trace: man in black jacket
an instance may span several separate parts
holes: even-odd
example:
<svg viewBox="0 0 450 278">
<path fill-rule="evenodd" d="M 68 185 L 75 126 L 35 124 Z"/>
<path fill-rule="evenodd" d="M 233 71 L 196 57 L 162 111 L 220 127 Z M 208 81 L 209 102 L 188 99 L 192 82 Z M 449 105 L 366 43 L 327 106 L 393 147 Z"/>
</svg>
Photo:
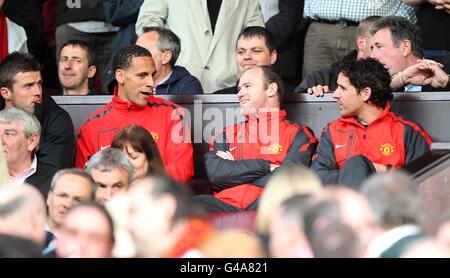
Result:
<svg viewBox="0 0 450 278">
<path fill-rule="evenodd" d="M 0 134 L 5 151 L 5 156 L 7 164 L 10 182 L 19 184 L 28 183 L 32 185 L 40 191 L 44 198 L 46 198 L 50 188 L 50 182 L 57 169 L 49 165 L 41 162 L 34 153 L 39 143 L 41 127 L 37 118 L 30 113 L 18 108 L 13 108 L 0 111 Z"/>
<path fill-rule="evenodd" d="M 24 54 L 15 52 L 9 55 L 0 66 L 0 92 L 2 96 L 0 99 L 0 110 L 7 109 L 15 107 L 20 108 L 34 114 L 39 121 L 42 128 L 40 144 L 36 154 L 40 161 L 51 165 L 59 169 L 69 167 L 73 165 L 75 140 L 72 121 L 68 113 L 56 104 L 54 100 L 49 96 L 43 95 L 42 90 L 42 81 L 39 63 L 29 54 Z"/>
</svg>

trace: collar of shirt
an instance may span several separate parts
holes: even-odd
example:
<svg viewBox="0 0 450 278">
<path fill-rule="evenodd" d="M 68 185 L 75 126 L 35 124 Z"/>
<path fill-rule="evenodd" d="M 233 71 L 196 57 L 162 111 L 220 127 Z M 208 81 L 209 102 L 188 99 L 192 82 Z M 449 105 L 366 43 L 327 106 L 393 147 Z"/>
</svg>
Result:
<svg viewBox="0 0 450 278">
<path fill-rule="evenodd" d="M 166 77 L 157 84 L 156 85 L 154 89 L 154 92 L 156 92 L 156 88 L 160 85 L 163 84 L 168 80 L 169 80 L 173 72 L 173 69 Z"/>
<path fill-rule="evenodd" d="M 31 176 L 36 172 L 37 168 L 37 159 L 36 155 L 34 155 L 33 160 L 30 167 L 24 170 L 22 173 L 11 179 L 10 180 L 11 183 L 18 184 L 23 184 L 27 178 Z"/>
</svg>

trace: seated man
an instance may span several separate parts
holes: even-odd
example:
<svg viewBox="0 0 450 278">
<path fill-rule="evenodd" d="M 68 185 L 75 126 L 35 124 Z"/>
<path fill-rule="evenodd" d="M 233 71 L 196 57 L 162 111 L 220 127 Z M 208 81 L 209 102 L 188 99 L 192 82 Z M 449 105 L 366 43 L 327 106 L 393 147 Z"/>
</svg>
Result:
<svg viewBox="0 0 450 278">
<path fill-rule="evenodd" d="M 46 199 L 50 187 L 50 182 L 57 169 L 52 166 L 42 162 L 35 154 L 35 150 L 39 144 L 41 131 L 41 127 L 36 117 L 26 111 L 16 108 L 9 109 L 0 111 L 0 133 L 5 151 L 5 155 L 7 164 L 10 182 L 19 184 L 28 183 L 36 187 Z"/>
<path fill-rule="evenodd" d="M 45 230 L 44 230 L 46 215 L 45 203 L 43 197 L 36 188 L 27 184 L 18 185 L 14 184 L 9 184 L 0 188 L 0 234 L 5 234 L 22 237 L 31 240 L 36 243 L 39 247 L 43 246 L 45 239 Z"/>
<path fill-rule="evenodd" d="M 71 167 L 73 164 L 75 149 L 75 138 L 72 121 L 69 115 L 65 110 L 58 106 L 52 98 L 42 92 L 42 86 L 41 67 L 32 55 L 15 52 L 7 57 L 0 66 L 0 91 L 2 98 L 0 98 L 0 110 L 14 107 L 23 109 L 35 115 L 39 121 L 41 126 L 40 144 L 36 154 L 40 161 L 51 165 L 59 169 Z"/>
<path fill-rule="evenodd" d="M 160 95 L 175 94 L 173 95 L 186 94 L 203 94 L 203 90 L 199 80 L 188 72 L 183 66 L 175 66 L 181 50 L 181 42 L 177 35 L 171 31 L 171 30 L 159 27 L 143 27 L 144 33 L 138 37 L 136 44 L 149 50 L 155 63 L 156 71 L 154 78 L 155 86 L 155 94 Z"/>
<path fill-rule="evenodd" d="M 109 214 L 103 206 L 95 203 L 84 203 L 75 206 L 69 210 L 63 222 L 61 229 L 60 237 L 57 243 L 56 250 L 56 255 L 61 258 L 108 258 L 112 257 L 112 251 L 115 243 L 113 222 Z"/>
<path fill-rule="evenodd" d="M 355 41 L 356 49 L 350 52 L 337 62 L 333 63 L 330 67 L 316 72 L 311 73 L 305 76 L 301 83 L 295 88 L 295 92 L 313 94 L 317 96 L 322 96 L 326 93 L 333 92 L 337 87 L 336 81 L 339 71 L 339 66 L 343 61 L 353 59 L 363 59 L 369 57 L 371 53 L 371 46 L 370 41 L 371 37 L 370 31 L 375 21 L 382 17 L 379 16 L 370 16 L 360 22 L 356 30 L 355 37 Z"/>
<path fill-rule="evenodd" d="M 443 65 L 434 61 L 423 59 L 423 43 L 419 28 L 411 23 L 403 17 L 389 16 L 381 19 L 375 22 L 371 30 L 372 38 L 371 42 L 372 52 L 371 57 L 380 61 L 389 71 L 392 78 L 391 87 L 392 91 L 403 91 L 407 92 L 418 91 L 439 91 L 450 90 L 450 85 L 448 73 L 450 68 L 446 69 L 447 73 L 442 69 Z"/>
<path fill-rule="evenodd" d="M 183 122 L 184 112 L 182 108 L 171 102 L 152 96 L 154 85 L 155 64 L 149 51 L 137 45 L 132 45 L 120 50 L 115 57 L 114 62 L 115 77 L 118 82 L 112 101 L 101 108 L 85 119 L 78 132 L 76 160 L 76 167 L 83 168 L 90 157 L 100 149 L 110 146 L 115 136 L 126 126 L 133 124 L 141 125 L 151 133 L 157 145 L 168 174 L 179 181 L 186 182 L 193 176 L 193 147 L 190 141 L 189 126 Z"/>
<path fill-rule="evenodd" d="M 96 71 L 95 58 L 95 54 L 91 47 L 86 42 L 79 40 L 69 40 L 62 45 L 59 52 L 58 71 L 58 76 L 62 89 L 61 95 L 95 95 L 96 93 L 94 90 L 89 88 L 89 80 L 94 77 Z"/>
<path fill-rule="evenodd" d="M 139 179 L 127 195 L 129 202 L 129 229 L 132 235 L 136 248 L 137 257 L 157 258 L 161 257 L 165 258 L 198 257 L 198 247 L 213 234 L 213 229 L 210 223 L 200 217 L 201 211 L 194 203 L 190 194 L 182 185 L 165 176 L 153 177 L 147 177 Z"/>
<path fill-rule="evenodd" d="M 260 26 L 251 26 L 246 28 L 240 33 L 236 43 L 236 63 L 239 76 L 241 76 L 246 69 L 261 65 L 273 65 L 277 60 L 277 52 L 275 46 L 274 36 L 265 28 Z M 230 87 L 216 91 L 212 94 L 236 94 L 238 85 L 237 83 L 236 86 Z M 284 83 L 284 92 L 289 93 L 294 91 L 293 87 Z"/>
<path fill-rule="evenodd" d="M 287 113 L 280 109 L 284 88 L 282 80 L 270 66 L 257 66 L 244 72 L 239 83 L 237 96 L 240 104 L 240 114 L 247 117 L 247 121 L 233 125 L 224 129 L 222 133 L 217 135 L 211 144 L 210 150 L 205 156 L 205 163 L 208 176 L 213 186 L 214 195 L 199 195 L 195 197 L 209 212 L 252 210 L 256 209 L 258 199 L 261 194 L 266 183 L 279 166 L 286 166 L 294 164 L 308 166 L 317 144 L 312 130 L 306 126 L 300 126 L 285 119 Z"/>
<path fill-rule="evenodd" d="M 339 88 L 332 94 L 339 106 L 341 118 L 329 123 L 322 133 L 320 142 L 312 163 L 312 167 L 318 174 L 324 184 L 342 184 L 358 189 L 362 181 L 372 173 L 388 171 L 392 168 L 401 167 L 429 152 L 431 147 L 431 140 L 427 133 L 417 124 L 407 121 L 390 111 L 390 101 L 393 96 L 389 86 L 390 82 L 390 75 L 383 65 L 371 58 L 361 60 L 347 61 L 341 65 L 337 83 Z"/>
<path fill-rule="evenodd" d="M 91 158 L 88 162 L 85 170 L 91 175 L 97 186 L 96 190 L 95 199 L 99 203 L 104 204 L 111 199 L 114 195 L 128 191 L 130 183 L 131 183 L 133 178 L 134 168 L 125 155 L 119 149 L 111 148 L 107 148 L 100 151 L 93 156 Z"/>
</svg>

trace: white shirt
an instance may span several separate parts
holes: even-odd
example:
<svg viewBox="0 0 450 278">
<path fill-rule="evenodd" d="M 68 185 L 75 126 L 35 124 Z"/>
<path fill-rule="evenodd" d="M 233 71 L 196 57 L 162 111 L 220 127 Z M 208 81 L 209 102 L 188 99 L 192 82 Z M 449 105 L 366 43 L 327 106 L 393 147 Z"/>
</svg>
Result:
<svg viewBox="0 0 450 278">
<path fill-rule="evenodd" d="M 36 172 L 37 166 L 37 158 L 35 154 L 32 162 L 29 168 L 25 169 L 23 172 L 12 178 L 9 179 L 10 183 L 17 184 L 23 184 L 27 178 L 34 174 Z"/>
</svg>

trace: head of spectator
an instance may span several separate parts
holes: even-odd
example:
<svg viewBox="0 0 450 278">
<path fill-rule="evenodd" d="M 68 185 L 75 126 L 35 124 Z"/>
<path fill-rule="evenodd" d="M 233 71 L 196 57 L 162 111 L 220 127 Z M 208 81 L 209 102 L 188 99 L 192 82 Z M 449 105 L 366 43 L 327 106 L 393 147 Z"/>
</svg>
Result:
<svg viewBox="0 0 450 278">
<path fill-rule="evenodd" d="M 5 101 L 5 107 L 6 109 L 14 107 L 23 109 L 31 113 L 34 113 L 36 105 L 42 103 L 42 86 L 41 67 L 38 61 L 30 54 L 25 53 L 13 52 L 6 57 L 0 66 L 0 92 Z"/>
<path fill-rule="evenodd" d="M 358 258 L 363 254 L 358 235 L 352 228 L 352 227 L 344 223 L 334 222 L 328 225 L 323 229 L 318 231 L 312 235 L 311 245 L 315 258 Z"/>
<path fill-rule="evenodd" d="M 390 87 L 390 75 L 380 62 L 370 58 L 365 59 L 346 61 L 340 65 L 337 83 L 339 87 L 334 91 L 333 96 L 336 100 L 339 106 L 340 114 L 343 117 L 353 117 L 366 124 L 369 124 L 376 119 L 386 106 L 386 105 L 393 97 Z"/>
<path fill-rule="evenodd" d="M 140 106 L 146 105 L 149 97 L 153 94 L 154 85 L 154 80 L 153 78 L 156 72 L 155 65 L 152 56 L 148 50 L 138 45 L 132 45 L 120 49 L 113 59 L 113 69 L 115 73 L 115 78 L 118 83 L 117 92 L 114 92 L 121 100 Z"/>
<path fill-rule="evenodd" d="M 107 258 L 111 257 L 111 253 L 114 246 L 114 231 L 113 222 L 110 216 L 106 210 L 102 205 L 94 203 L 84 203 L 71 208 L 67 214 L 62 224 L 56 248 L 56 253 L 58 257 L 71 258 Z"/>
<path fill-rule="evenodd" d="M 277 53 L 273 36 L 266 28 L 259 26 L 251 26 L 245 28 L 239 35 L 236 44 L 236 61 L 239 75 L 242 75 L 245 70 L 256 66 L 265 65 L 273 65 L 277 59 Z"/>
<path fill-rule="evenodd" d="M 371 57 L 378 60 L 388 69 L 391 76 L 392 76 L 406 68 L 417 63 L 417 60 L 423 58 L 423 43 L 421 33 L 419 27 L 413 24 L 406 18 L 399 16 L 386 16 L 388 17 L 383 17 L 375 22 L 371 30 L 372 38 L 371 42 L 372 52 Z"/>
<path fill-rule="evenodd" d="M 282 202 L 278 209 L 276 209 L 270 226 L 269 241 L 269 249 L 271 257 L 278 258 L 309 258 L 313 257 L 310 244 L 304 232 L 303 217 L 307 201 L 309 196 L 305 194 L 298 195 L 295 195 Z"/>
<path fill-rule="evenodd" d="M 5 153 L 1 137 L 0 135 L 0 187 L 4 185 L 8 182 L 8 171 L 7 164 L 5 156 Z"/>
<path fill-rule="evenodd" d="M 53 176 L 50 191 L 47 198 L 48 214 L 48 225 L 51 231 L 54 232 L 59 229 L 67 212 L 73 206 L 82 203 L 94 201 L 95 197 L 96 187 L 95 183 L 90 175 L 83 170 L 78 168 L 69 168 L 60 170 Z"/>
<path fill-rule="evenodd" d="M 240 106 L 240 115 L 259 117 L 259 113 L 266 113 L 272 110 L 278 110 L 282 102 L 284 91 L 284 86 L 281 78 L 271 66 L 256 66 L 245 71 L 240 78 L 237 90 L 237 95 Z"/>
<path fill-rule="evenodd" d="M 450 258 L 450 250 L 443 245 L 439 242 L 429 238 L 425 238 L 412 243 L 407 247 L 405 251 L 404 250 L 399 258 Z"/>
<path fill-rule="evenodd" d="M 269 180 L 261 197 L 259 202 L 256 223 L 256 229 L 259 234 L 264 235 L 268 235 L 272 220 L 274 216 L 275 212 L 283 201 L 291 197 L 299 194 L 306 195 L 314 195 L 322 190 L 322 185 L 316 174 L 310 170 L 306 168 L 298 166 L 290 166 L 279 171 L 276 175 Z"/>
<path fill-rule="evenodd" d="M 373 25 L 377 20 L 381 18 L 380 16 L 369 16 L 359 23 L 355 33 L 355 38 L 357 53 L 357 59 L 364 59 L 370 57 L 372 51 L 371 48 L 371 40 L 372 36 L 371 33 L 371 29 Z"/>
<path fill-rule="evenodd" d="M 166 174 L 165 168 L 156 143 L 151 134 L 143 127 L 136 125 L 129 125 L 122 130 L 114 139 L 111 145 L 112 148 L 120 149 L 127 157 L 134 168 L 134 172 L 133 179 L 135 180 L 138 178 L 148 175 L 161 175 Z"/>
<path fill-rule="evenodd" d="M 97 185 L 95 198 L 97 202 L 104 204 L 115 195 L 121 193 L 127 192 L 133 177 L 134 168 L 125 155 L 119 149 L 113 148 L 107 148 L 98 152 L 90 158 L 86 166 L 86 170 L 91 176 Z"/>
<path fill-rule="evenodd" d="M 138 37 L 136 44 L 147 49 L 150 52 L 155 64 L 156 72 L 154 75 L 154 83 L 157 84 L 161 83 L 171 72 L 181 52 L 181 42 L 177 35 L 168 29 L 160 27 L 144 27 L 143 29 L 144 33 Z"/>
<path fill-rule="evenodd" d="M 89 83 L 90 78 L 93 78 L 96 72 L 95 53 L 89 44 L 80 40 L 69 40 L 62 45 L 59 52 L 60 54 L 58 64 L 58 77 L 63 90 L 63 95 L 86 95 L 90 92 Z"/>
<path fill-rule="evenodd" d="M 419 217 L 420 213 L 419 191 L 419 187 L 415 185 L 410 177 L 401 171 L 397 171 L 392 173 L 389 172 L 375 175 L 366 180 L 362 186 L 361 191 L 367 199 L 371 207 L 375 222 L 381 233 L 403 225 L 417 225 L 420 221 Z"/>
<path fill-rule="evenodd" d="M 199 209 L 194 202 L 192 197 L 185 187 L 165 176 L 158 177 L 154 176 L 150 177 L 144 177 L 136 182 L 128 195 L 130 199 L 129 215 L 128 219 L 130 232 L 133 238 L 137 251 L 138 257 L 181 257 L 191 250 L 195 249 L 208 237 L 211 232 L 211 226 L 206 222 L 199 219 L 200 213 Z"/>
<path fill-rule="evenodd" d="M 0 234 L 6 234 L 23 237 L 31 240 L 42 247 L 44 244 L 46 234 L 44 229 L 46 218 L 46 211 L 44 199 L 37 189 L 30 185 L 26 184 L 20 185 L 14 184 L 10 184 L 0 188 Z"/>
<path fill-rule="evenodd" d="M 5 155 L 9 174 L 12 178 L 22 174 L 25 170 L 30 168 L 34 159 L 34 153 L 39 143 L 41 130 L 41 127 L 39 122 L 35 116 L 21 109 L 15 108 L 0 111 L 0 134 L 5 152 Z"/>
</svg>

